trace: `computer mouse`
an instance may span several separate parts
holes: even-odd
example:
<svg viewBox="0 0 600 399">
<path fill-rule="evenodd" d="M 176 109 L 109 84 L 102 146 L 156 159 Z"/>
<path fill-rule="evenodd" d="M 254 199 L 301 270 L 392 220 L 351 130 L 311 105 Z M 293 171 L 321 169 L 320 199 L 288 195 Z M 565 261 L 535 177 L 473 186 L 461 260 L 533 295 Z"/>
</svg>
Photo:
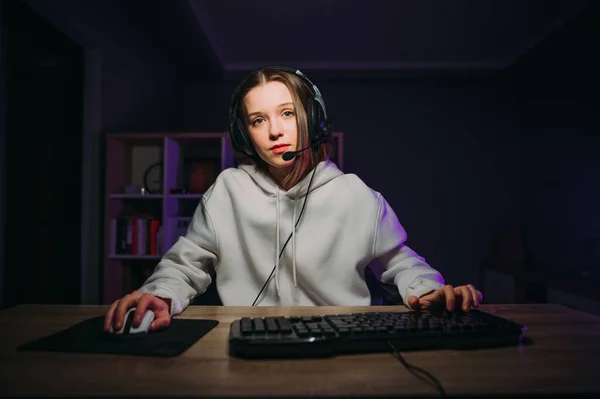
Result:
<svg viewBox="0 0 600 399">
<path fill-rule="evenodd" d="M 130 308 L 125 314 L 123 326 L 115 332 L 111 324 L 108 331 L 109 336 L 114 338 L 125 339 L 141 338 L 145 337 L 148 333 L 155 316 L 153 311 L 148 309 L 145 313 L 139 326 L 135 327 L 133 324 L 133 320 L 136 308 Z"/>
</svg>

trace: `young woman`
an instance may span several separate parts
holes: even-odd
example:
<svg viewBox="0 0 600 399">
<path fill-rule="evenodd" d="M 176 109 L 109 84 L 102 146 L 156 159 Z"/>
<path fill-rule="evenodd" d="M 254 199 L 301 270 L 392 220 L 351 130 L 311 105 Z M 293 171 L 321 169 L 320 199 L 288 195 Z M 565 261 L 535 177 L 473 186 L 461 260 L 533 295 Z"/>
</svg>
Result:
<svg viewBox="0 0 600 399">
<path fill-rule="evenodd" d="M 162 258 L 155 270 L 142 287 L 112 304 L 105 318 L 105 330 L 113 323 L 115 329 L 121 328 L 126 309 L 137 306 L 133 324 L 138 324 L 147 308 L 155 312 L 151 331 L 168 326 L 171 316 L 181 313 L 197 295 L 201 295 L 211 283 L 210 268 L 214 268 L 219 295 L 224 305 L 369 305 L 371 298 L 365 279 L 365 268 L 374 260 L 378 260 L 385 268 L 380 280 L 397 285 L 406 305 L 414 309 L 428 308 L 438 304 L 452 310 L 457 306 L 465 310 L 479 305 L 482 294 L 471 285 L 455 287 L 444 285 L 443 277 L 405 244 L 407 235 L 393 211 L 381 194 L 372 190 L 355 175 L 342 173 L 329 158 L 332 150 L 331 137 L 325 105 L 318 89 L 299 71 L 283 67 L 265 67 L 248 76 L 234 92 L 231 102 L 229 134 L 241 164 L 222 172 L 200 201 L 189 229 Z"/>
</svg>

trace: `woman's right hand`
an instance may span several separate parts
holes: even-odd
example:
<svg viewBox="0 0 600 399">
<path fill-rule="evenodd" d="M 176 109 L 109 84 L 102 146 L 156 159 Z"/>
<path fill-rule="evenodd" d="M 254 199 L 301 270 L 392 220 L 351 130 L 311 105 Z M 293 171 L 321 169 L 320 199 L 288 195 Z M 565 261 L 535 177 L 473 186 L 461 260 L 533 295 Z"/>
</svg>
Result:
<svg viewBox="0 0 600 399">
<path fill-rule="evenodd" d="M 170 323 L 170 299 L 157 297 L 151 294 L 143 293 L 136 291 L 127 295 L 111 304 L 105 317 L 104 326 L 104 331 L 108 331 L 112 323 L 113 331 L 117 331 L 123 326 L 125 313 L 132 307 L 136 307 L 133 322 L 134 327 L 138 327 L 147 309 L 153 310 L 155 317 L 150 328 L 151 332 L 159 329 L 168 327 Z"/>
</svg>

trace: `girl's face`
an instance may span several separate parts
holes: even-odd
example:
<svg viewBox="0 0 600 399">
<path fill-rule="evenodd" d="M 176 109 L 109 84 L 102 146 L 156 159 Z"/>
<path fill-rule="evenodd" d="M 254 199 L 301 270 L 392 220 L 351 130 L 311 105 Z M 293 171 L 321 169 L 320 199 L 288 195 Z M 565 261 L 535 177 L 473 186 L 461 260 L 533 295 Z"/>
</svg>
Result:
<svg viewBox="0 0 600 399">
<path fill-rule="evenodd" d="M 280 82 L 272 81 L 256 86 L 247 93 L 244 99 L 245 108 L 247 113 L 247 129 L 251 141 L 257 153 L 268 165 L 270 171 L 280 174 L 293 165 L 295 158 L 285 162 L 282 157 L 283 153 L 296 150 L 298 131 L 297 127 L 296 114 L 291 94 L 286 85 Z"/>
</svg>

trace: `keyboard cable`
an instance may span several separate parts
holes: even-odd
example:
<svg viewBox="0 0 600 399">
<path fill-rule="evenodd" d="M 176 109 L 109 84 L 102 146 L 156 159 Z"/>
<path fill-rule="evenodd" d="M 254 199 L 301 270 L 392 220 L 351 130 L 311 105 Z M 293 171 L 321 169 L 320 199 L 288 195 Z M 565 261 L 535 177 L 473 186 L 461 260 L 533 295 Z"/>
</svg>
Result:
<svg viewBox="0 0 600 399">
<path fill-rule="evenodd" d="M 393 354 L 405 367 L 409 372 L 422 381 L 436 389 L 439 393 L 442 398 L 447 396 L 443 386 L 439 380 L 429 372 L 419 367 L 412 364 L 405 360 L 405 359 L 389 339 L 387 342 L 390 347 L 391 347 Z"/>
</svg>

